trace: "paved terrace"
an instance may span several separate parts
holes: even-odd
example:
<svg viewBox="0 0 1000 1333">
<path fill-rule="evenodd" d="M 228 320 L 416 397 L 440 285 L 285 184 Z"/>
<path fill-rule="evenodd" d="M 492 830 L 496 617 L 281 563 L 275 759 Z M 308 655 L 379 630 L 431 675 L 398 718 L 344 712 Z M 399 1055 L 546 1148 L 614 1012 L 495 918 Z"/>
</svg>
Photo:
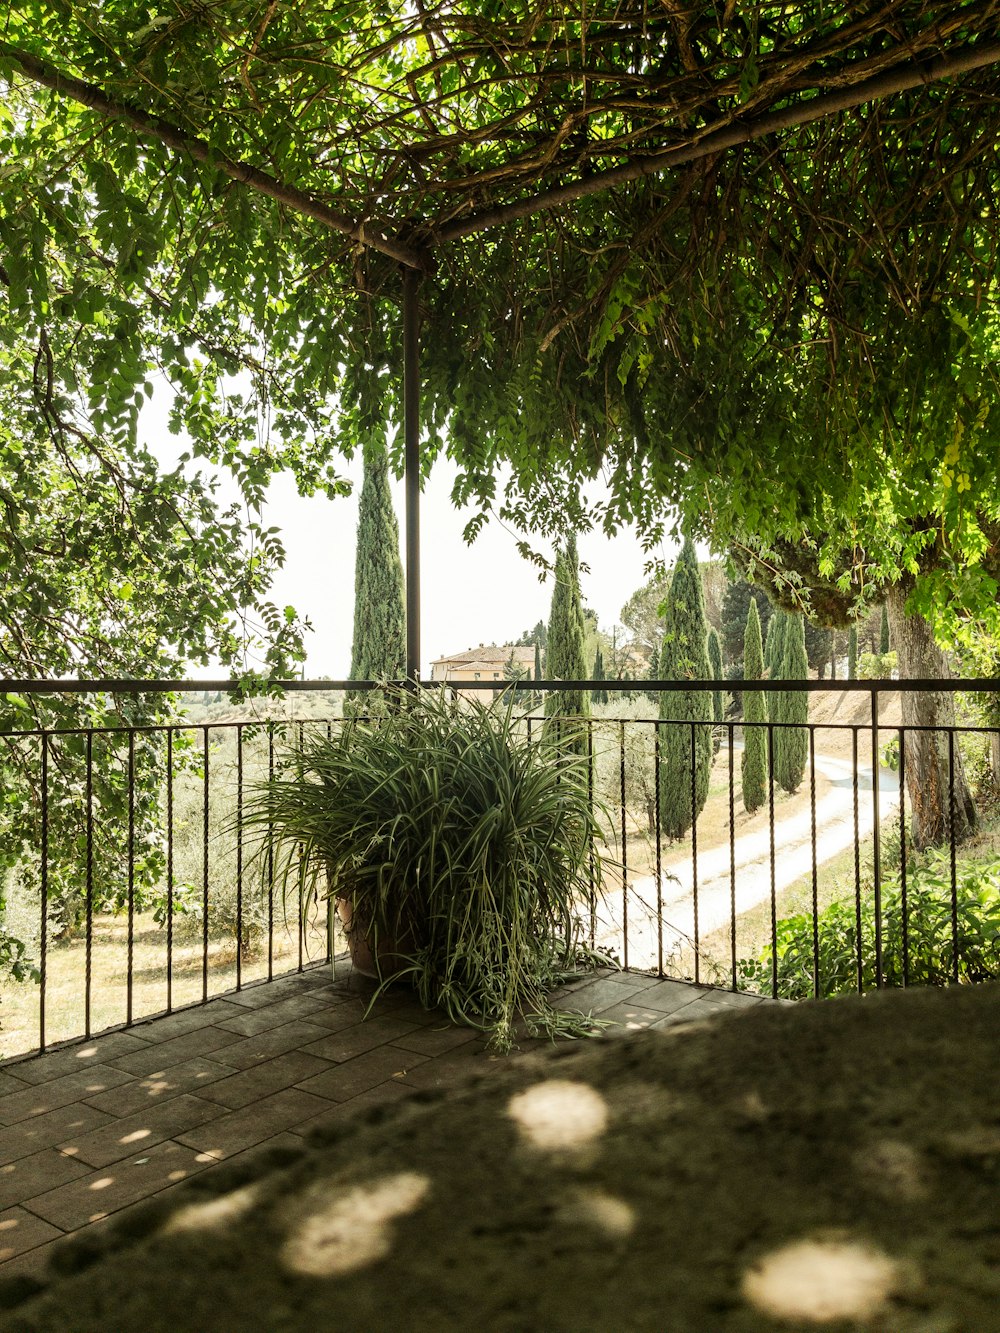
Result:
<svg viewBox="0 0 1000 1333">
<path fill-rule="evenodd" d="M 301 1144 L 308 1133 L 375 1104 L 397 1102 L 420 1090 L 445 1088 L 477 1072 L 507 1069 L 520 1058 L 489 1055 L 482 1034 L 449 1023 L 440 1013 L 424 1011 L 410 992 L 386 994 L 365 1020 L 372 985 L 338 958 L 333 979 L 325 965 L 237 993 L 0 1069 L 0 1279 L 41 1272 L 64 1236 L 87 1229 L 95 1232 L 127 1210 L 224 1160 L 270 1148 Z M 691 1023 L 730 1007 L 770 1003 L 753 997 L 640 975 L 606 972 L 587 975 L 559 992 L 566 1007 L 592 1013 L 626 1031 Z M 525 1038 L 518 1047 L 523 1055 L 550 1043 Z"/>
</svg>

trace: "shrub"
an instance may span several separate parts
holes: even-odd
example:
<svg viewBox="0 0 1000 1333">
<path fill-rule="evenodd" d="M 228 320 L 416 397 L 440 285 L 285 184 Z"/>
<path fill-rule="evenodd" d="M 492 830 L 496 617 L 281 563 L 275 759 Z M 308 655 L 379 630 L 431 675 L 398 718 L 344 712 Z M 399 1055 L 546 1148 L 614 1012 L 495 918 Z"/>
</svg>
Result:
<svg viewBox="0 0 1000 1333">
<path fill-rule="evenodd" d="M 898 673 L 898 659 L 896 651 L 888 651 L 881 654 L 866 652 L 860 654 L 857 663 L 857 679 L 891 679 Z"/>
<path fill-rule="evenodd" d="M 951 875 L 949 853 L 937 849 L 907 876 L 908 984 L 947 985 L 953 980 L 957 946 L 958 978 L 960 982 L 980 982 L 1000 976 L 1000 859 L 961 864 L 956 877 L 957 931 L 953 929 Z M 829 997 L 858 991 L 857 908 L 853 900 L 835 902 L 819 914 L 817 928 L 820 997 Z M 778 992 L 783 998 L 802 999 L 813 996 L 814 934 L 812 914 L 800 914 L 777 923 Z M 882 882 L 882 970 L 884 985 L 895 986 L 903 984 L 904 966 L 902 895 L 900 879 L 892 878 Z M 862 885 L 861 934 L 862 988 L 866 991 L 876 988 L 874 896 L 870 882 Z M 772 979 L 772 949 L 768 945 L 757 959 L 741 959 L 738 972 L 751 989 L 770 991 Z"/>
<path fill-rule="evenodd" d="M 621 764 L 624 756 L 625 802 L 628 810 L 643 813 L 650 835 L 655 831 L 657 782 L 655 760 L 657 706 L 641 695 L 629 701 L 616 701 L 602 707 L 594 721 L 594 786 L 600 800 L 612 813 L 605 837 L 610 844 L 619 837 L 621 796 Z M 626 722 L 623 731 L 615 724 L 620 720 Z M 667 728 L 663 725 L 660 729 L 661 741 Z"/>
</svg>

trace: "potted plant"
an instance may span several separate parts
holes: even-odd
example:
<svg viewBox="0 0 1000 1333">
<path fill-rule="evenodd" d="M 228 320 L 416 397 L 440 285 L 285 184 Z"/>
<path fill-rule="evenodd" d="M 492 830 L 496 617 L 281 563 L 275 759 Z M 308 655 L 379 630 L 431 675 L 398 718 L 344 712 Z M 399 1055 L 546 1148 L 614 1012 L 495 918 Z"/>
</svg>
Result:
<svg viewBox="0 0 1000 1333">
<path fill-rule="evenodd" d="M 244 828 L 254 829 L 282 887 L 334 896 L 352 942 L 364 941 L 381 986 L 408 978 L 426 1007 L 443 1007 L 451 1018 L 490 1030 L 494 1047 L 509 1049 L 518 1013 L 533 1031 L 571 1030 L 580 1017 L 558 1013 L 547 1003 L 546 992 L 585 955 L 581 911 L 589 905 L 592 865 L 599 882 L 598 831 L 584 761 L 535 736 L 504 699 L 491 706 L 447 699 L 442 691 L 400 691 L 387 695 L 388 709 L 377 717 L 347 719 L 331 734 L 305 744 L 293 754 L 289 771 L 255 789 L 244 817 Z"/>
</svg>

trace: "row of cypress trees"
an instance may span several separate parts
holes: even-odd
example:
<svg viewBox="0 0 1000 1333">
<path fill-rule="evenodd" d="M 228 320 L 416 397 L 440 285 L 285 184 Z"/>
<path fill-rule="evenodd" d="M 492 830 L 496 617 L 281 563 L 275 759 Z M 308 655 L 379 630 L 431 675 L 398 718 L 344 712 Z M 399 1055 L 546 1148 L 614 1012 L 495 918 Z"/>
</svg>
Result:
<svg viewBox="0 0 1000 1333">
<path fill-rule="evenodd" d="M 752 680 L 805 680 L 808 673 L 803 617 L 779 609 L 770 617 L 765 647 L 756 600 L 750 600 L 744 637 L 744 749 L 741 761 L 741 783 L 745 809 L 751 814 L 766 802 L 770 758 L 775 782 L 789 794 L 800 787 L 808 757 L 808 694 L 800 690 L 762 691 L 745 688 Z M 662 830 L 669 838 L 683 838 L 706 803 L 714 747 L 712 725 L 723 721 L 722 691 L 663 691 L 660 696 L 660 718 L 691 725 L 664 727 L 661 742 L 661 762 L 658 776 Z M 723 674 L 721 648 L 717 634 L 707 626 L 701 578 L 693 542 L 686 540 L 674 569 L 665 616 L 665 630 L 659 656 L 659 677 L 665 681 L 722 680 Z"/>
<path fill-rule="evenodd" d="M 785 792 L 794 793 L 801 784 L 808 755 L 808 733 L 803 724 L 808 721 L 808 694 L 803 691 L 755 691 L 745 687 L 752 680 L 805 680 L 808 671 L 804 618 L 781 609 L 775 611 L 769 621 L 766 643 L 762 649 L 759 617 L 755 603 L 751 601 L 744 638 L 744 748 L 741 763 L 741 779 L 744 808 L 751 814 L 765 803 L 768 786 L 769 759 L 773 767 L 774 780 Z M 779 724 L 768 728 L 764 723 Z"/>
<path fill-rule="evenodd" d="M 405 599 L 397 520 L 392 506 L 386 450 L 367 449 L 359 509 L 351 679 L 401 679 L 405 670 Z M 663 691 L 659 697 L 661 719 L 690 724 L 663 728 L 658 779 L 663 833 L 672 838 L 683 838 L 706 803 L 714 751 L 713 726 L 723 720 L 722 691 Z M 775 781 L 791 793 L 801 784 L 807 756 L 807 731 L 793 724 L 807 721 L 808 695 L 800 691 L 765 693 L 744 688 L 744 749 L 740 768 L 745 810 L 755 812 L 766 800 L 768 768 L 767 722 L 789 724 L 774 727 L 771 747 Z M 723 679 L 721 644 L 715 631 L 708 626 L 701 578 L 693 542 L 686 538 L 674 570 L 657 659 L 657 677 L 664 681 L 706 681 Z M 572 533 L 557 556 L 547 644 L 546 676 L 554 680 L 586 679 L 585 636 L 576 539 Z M 756 602 L 750 599 L 744 639 L 744 675 L 746 682 L 759 679 L 805 679 L 807 669 L 803 619 L 780 610 L 771 616 L 764 648 Z M 565 720 L 589 715 L 590 694 L 585 690 L 546 691 L 544 707 L 550 733 L 555 728 L 562 743 L 582 750 L 585 733 Z M 603 661 L 599 655 L 594 679 L 603 679 Z M 535 676 L 542 675 L 537 642 Z"/>
</svg>

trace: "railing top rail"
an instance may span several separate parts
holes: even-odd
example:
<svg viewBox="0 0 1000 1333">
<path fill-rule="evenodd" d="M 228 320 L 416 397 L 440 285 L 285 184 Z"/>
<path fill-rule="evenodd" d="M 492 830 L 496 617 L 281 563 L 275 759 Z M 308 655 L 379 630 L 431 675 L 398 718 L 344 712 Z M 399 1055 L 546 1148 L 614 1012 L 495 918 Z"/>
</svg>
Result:
<svg viewBox="0 0 1000 1333">
<path fill-rule="evenodd" d="M 987 693 L 1000 692 L 1000 679 L 989 678 L 949 679 L 760 680 L 749 682 L 738 680 L 685 681 L 621 680 L 503 680 L 481 681 L 423 679 L 416 682 L 421 688 L 445 687 L 465 691 L 487 691 L 508 690 L 537 692 L 599 689 L 614 693 L 716 691 L 873 693 L 972 692 Z M 260 689 L 285 692 L 322 692 L 365 691 L 383 687 L 385 682 L 366 680 L 257 680 L 242 682 L 238 679 L 190 680 L 96 679 L 0 679 L 0 694 L 151 694 L 216 692 L 237 693 L 246 688 L 256 698 Z M 414 682 L 399 681 L 392 684 L 408 685 Z"/>
</svg>

